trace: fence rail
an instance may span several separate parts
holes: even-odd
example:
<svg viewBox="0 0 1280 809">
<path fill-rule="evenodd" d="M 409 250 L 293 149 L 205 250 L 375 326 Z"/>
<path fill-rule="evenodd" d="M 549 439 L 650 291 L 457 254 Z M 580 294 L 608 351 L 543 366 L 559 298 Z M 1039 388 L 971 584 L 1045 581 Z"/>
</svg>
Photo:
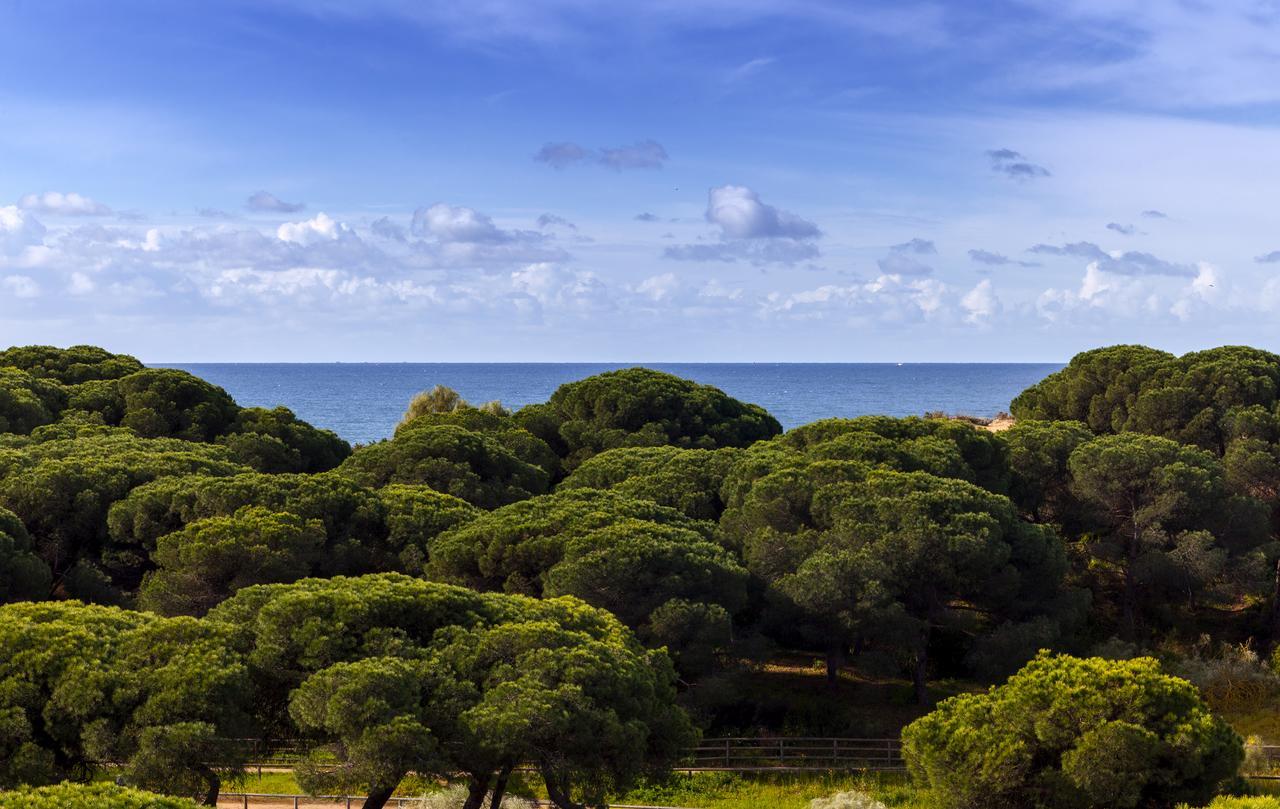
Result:
<svg viewBox="0 0 1280 809">
<path fill-rule="evenodd" d="M 838 770 L 899 771 L 905 768 L 901 753 L 901 745 L 898 739 L 868 739 L 821 737 L 733 737 L 705 740 L 687 754 L 677 769 L 684 771 L 696 770 L 744 772 L 773 771 L 815 771 Z"/>
<path fill-rule="evenodd" d="M 218 805 L 221 809 L 357 809 L 365 802 L 365 796 L 315 796 L 284 794 L 246 793 L 224 793 L 219 796 Z M 391 797 L 385 805 L 397 809 L 413 809 L 421 803 L 421 798 Z M 679 807 L 621 804 L 608 804 L 609 809 L 684 809 Z M 540 807 L 554 807 L 550 801 L 535 800 L 534 805 Z"/>
</svg>

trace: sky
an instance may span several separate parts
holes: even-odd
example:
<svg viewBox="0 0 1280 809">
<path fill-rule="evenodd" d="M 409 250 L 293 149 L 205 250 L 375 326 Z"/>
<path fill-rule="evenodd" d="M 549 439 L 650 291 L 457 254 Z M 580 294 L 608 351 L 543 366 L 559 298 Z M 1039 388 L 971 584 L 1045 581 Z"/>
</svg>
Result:
<svg viewBox="0 0 1280 809">
<path fill-rule="evenodd" d="M 0 0 L 0 344 L 98 344 L 154 362 L 239 361 L 1062 361 L 1087 347 L 1135 341 L 1179 352 L 1235 342 L 1280 349 L 1280 0 L 1002 0 L 963 2 L 783 0 L 470 0 L 212 0 L 208 2 Z"/>
</svg>

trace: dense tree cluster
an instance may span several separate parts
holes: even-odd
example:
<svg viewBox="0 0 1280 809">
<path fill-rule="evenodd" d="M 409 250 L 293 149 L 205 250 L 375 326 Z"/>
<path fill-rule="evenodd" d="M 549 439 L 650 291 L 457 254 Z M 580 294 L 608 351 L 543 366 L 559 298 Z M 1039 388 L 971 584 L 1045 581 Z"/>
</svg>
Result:
<svg viewBox="0 0 1280 809">
<path fill-rule="evenodd" d="M 59 602 L 9 604 L 0 609 L 0 718 L 0 787 L 22 784 L 47 784 L 92 773 L 112 762 L 121 762 L 126 779 L 138 786 L 176 794 L 215 800 L 222 776 L 240 770 L 244 749 L 233 742 L 251 728 L 249 672 L 224 628 L 184 618 L 170 619 L 108 607 Z"/>
<path fill-rule="evenodd" d="M 669 445 L 692 448 L 741 447 L 779 434 L 782 426 L 762 408 L 733 399 L 718 389 L 645 368 L 634 368 L 601 374 L 561 386 L 546 404 L 526 407 L 515 415 L 518 421 L 564 456 L 566 469 L 571 470 L 594 454 L 617 447 Z"/>
<path fill-rule="evenodd" d="M 366 790 L 374 807 L 383 805 L 405 774 L 467 775 L 471 794 L 464 809 L 476 809 L 491 789 L 501 795 L 512 769 L 523 763 L 535 764 L 556 804 L 566 807 L 583 798 L 594 801 L 652 767 L 670 763 L 693 738 L 693 728 L 674 702 L 674 674 L 666 654 L 647 651 L 611 615 L 574 599 L 537 599 L 475 591 L 390 574 L 360 578 L 311 579 L 291 584 L 245 588 L 209 613 L 209 623 L 230 626 L 256 675 L 262 701 L 321 743 L 299 773 L 304 785 L 319 791 L 339 787 Z"/>
<path fill-rule="evenodd" d="M 1193 686 L 1164 674 L 1152 660 L 1077 659 L 1038 651 L 1177 656 L 1207 635 L 1270 653 L 1280 635 L 1280 356 L 1232 347 L 1179 356 L 1121 345 L 1086 353 L 1016 398 L 1014 427 L 998 434 L 957 419 L 868 417 L 827 419 L 784 432 L 767 412 L 710 387 L 638 367 L 565 384 L 545 402 L 510 412 L 497 403 L 474 406 L 443 385 L 414 397 L 392 437 L 356 449 L 284 409 L 240 408 L 226 392 L 191 375 L 88 347 L 0 351 L 0 605 L 0 755 L 0 788 L 89 778 L 114 761 L 128 785 L 208 801 L 244 759 L 228 738 L 298 738 L 310 750 L 297 775 L 308 790 L 363 792 L 380 807 L 407 774 L 466 777 L 469 809 L 501 796 L 515 767 L 532 766 L 557 806 L 601 801 L 650 769 L 668 765 L 696 734 L 682 704 L 710 728 L 756 731 L 722 693 L 782 656 L 818 658 L 816 686 L 831 699 L 853 678 L 901 681 L 902 702 L 932 703 L 939 678 L 996 682 L 1033 661 L 1002 688 L 945 702 L 905 734 L 913 770 L 951 806 L 1155 807 L 1206 799 L 1236 772 L 1240 742 L 1200 704 Z M 136 793 L 118 789 L 108 799 L 129 807 Z"/>
</svg>

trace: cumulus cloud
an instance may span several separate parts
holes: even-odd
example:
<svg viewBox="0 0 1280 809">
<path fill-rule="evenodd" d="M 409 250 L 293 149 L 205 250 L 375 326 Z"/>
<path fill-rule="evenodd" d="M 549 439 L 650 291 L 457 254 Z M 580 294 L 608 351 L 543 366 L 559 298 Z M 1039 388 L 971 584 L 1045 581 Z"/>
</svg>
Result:
<svg viewBox="0 0 1280 809">
<path fill-rule="evenodd" d="M 706 215 L 707 220 L 720 228 L 723 236 L 730 239 L 779 238 L 808 239 L 821 237 L 821 232 L 815 224 L 796 215 L 764 203 L 755 191 L 743 186 L 726 185 L 710 189 Z"/>
<path fill-rule="evenodd" d="M 438 203 L 428 207 L 420 208 L 414 212 L 411 229 L 416 236 L 433 236 L 443 243 L 499 244 L 514 240 L 513 234 L 499 229 L 489 216 L 467 207 Z"/>
<path fill-rule="evenodd" d="M 113 213 L 109 207 L 89 197 L 73 192 L 67 193 L 48 191 L 43 193 L 34 193 L 25 195 L 17 202 L 20 208 L 42 214 L 57 216 L 105 216 Z"/>
<path fill-rule="evenodd" d="M 1260 263 L 1275 263 L 1280 262 L 1280 250 L 1275 250 L 1255 257 L 1255 262 Z"/>
<path fill-rule="evenodd" d="M 373 221 L 370 225 L 370 230 L 373 234 L 385 239 L 402 243 L 407 240 L 407 232 L 404 226 L 385 216 Z"/>
<path fill-rule="evenodd" d="M 1037 262 L 1012 259 L 1002 254 L 982 249 L 970 249 L 967 254 L 971 260 L 977 263 L 993 266 L 1015 265 L 1025 267 L 1036 267 L 1041 265 Z"/>
<path fill-rule="evenodd" d="M 650 212 L 643 212 L 634 216 L 635 220 L 643 222 L 655 222 L 660 221 L 660 217 Z"/>
<path fill-rule="evenodd" d="M 856 321 L 884 323 L 912 323 L 947 317 L 949 289 L 936 279 L 910 279 L 895 275 L 882 275 L 871 281 L 844 285 L 829 284 L 794 293 L 769 293 L 761 304 L 765 314 L 812 319 L 840 316 Z"/>
<path fill-rule="evenodd" d="M 1141 211 L 1141 216 L 1145 218 L 1156 219 L 1166 219 L 1169 217 L 1165 213 L 1159 210 L 1151 209 Z"/>
<path fill-rule="evenodd" d="M 1117 318 L 1123 318 L 1148 321 L 1183 322 L 1207 310 L 1221 296 L 1218 272 L 1214 267 L 1202 261 L 1190 269 L 1190 275 L 1127 275 L 1108 272 L 1097 262 L 1089 262 L 1078 287 L 1074 289 L 1050 288 L 1041 293 L 1034 305 L 1039 317 L 1051 322 L 1070 320 L 1088 322 L 1103 326 L 1113 324 Z"/>
<path fill-rule="evenodd" d="M 593 273 L 575 271 L 553 262 L 538 262 L 514 271 L 510 276 L 513 289 L 536 302 L 539 308 L 552 307 L 572 313 L 588 314 L 613 309 L 613 303 L 606 287 Z"/>
<path fill-rule="evenodd" d="M 0 210 L 0 255 L 17 255 L 27 248 L 41 244 L 47 230 L 35 217 L 16 206 L 2 206 Z"/>
<path fill-rule="evenodd" d="M 264 190 L 259 190 L 247 198 L 245 207 L 252 211 L 283 213 L 295 213 L 305 208 L 305 203 L 300 202 L 294 203 L 287 202 Z"/>
<path fill-rule="evenodd" d="M 962 297 L 959 305 L 964 312 L 964 321 L 974 325 L 985 325 L 1000 312 L 1001 304 L 989 279 L 984 279 Z"/>
<path fill-rule="evenodd" d="M 1050 172 L 1042 166 L 1031 162 L 1019 152 L 1006 148 L 988 150 L 986 153 L 991 162 L 992 170 L 1013 179 L 1027 180 L 1052 176 Z"/>
<path fill-rule="evenodd" d="M 536 223 L 539 228 L 544 229 L 554 226 L 558 226 L 577 231 L 577 227 L 574 223 L 563 217 L 548 213 L 544 213 L 537 218 Z"/>
<path fill-rule="evenodd" d="M 938 253 L 934 241 L 922 239 L 917 237 L 903 243 L 892 245 L 890 249 L 896 252 L 914 253 L 920 255 L 932 255 Z"/>
<path fill-rule="evenodd" d="M 23 299 L 37 298 L 40 294 L 40 288 L 36 281 L 28 276 L 22 275 L 14 275 L 0 279 L 0 285 L 12 297 Z"/>
<path fill-rule="evenodd" d="M 557 169 L 563 169 L 578 164 L 593 163 L 617 170 L 630 169 L 661 169 L 670 157 L 661 143 L 651 139 L 645 139 L 629 145 L 591 149 L 574 142 L 547 142 L 534 155 L 534 161 L 545 163 Z"/>
<path fill-rule="evenodd" d="M 663 257 L 679 260 L 706 261 L 729 261 L 746 260 L 756 264 L 779 263 L 792 264 L 816 257 L 820 254 L 814 241 L 823 235 L 815 224 L 796 215 L 763 202 L 755 191 L 743 186 L 726 185 L 709 189 L 705 220 L 719 228 L 720 241 L 716 243 L 694 243 L 669 247 L 664 250 Z"/>
<path fill-rule="evenodd" d="M 282 241 L 302 245 L 310 245 L 326 241 L 335 241 L 353 234 L 347 225 L 337 222 L 321 211 L 313 219 L 297 222 L 282 223 L 277 230 L 277 237 Z"/>
<path fill-rule="evenodd" d="M 1111 222 L 1106 225 L 1106 229 L 1107 229 L 1125 236 L 1134 235 L 1138 230 L 1132 225 L 1126 225 L 1114 222 Z"/>
</svg>

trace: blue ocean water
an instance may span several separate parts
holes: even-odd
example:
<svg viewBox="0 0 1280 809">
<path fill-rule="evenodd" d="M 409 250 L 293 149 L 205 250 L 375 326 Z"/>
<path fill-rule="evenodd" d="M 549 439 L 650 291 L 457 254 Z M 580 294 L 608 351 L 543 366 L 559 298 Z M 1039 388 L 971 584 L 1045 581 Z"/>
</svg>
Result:
<svg viewBox="0 0 1280 809">
<path fill-rule="evenodd" d="M 497 399 L 510 408 L 547 400 L 558 385 L 628 364 L 425 364 L 403 363 L 267 364 L 172 364 L 225 388 L 241 405 L 271 407 L 284 404 L 310 423 L 333 430 L 350 442 L 365 443 L 389 437 L 413 394 L 440 384 L 452 387 L 473 404 Z M 897 416 L 918 415 L 930 410 L 989 417 L 1005 409 L 1020 391 L 1059 368 L 1061 364 L 658 364 L 647 366 L 721 388 L 734 397 L 763 406 L 787 428 L 828 417 L 882 414 Z"/>
</svg>

